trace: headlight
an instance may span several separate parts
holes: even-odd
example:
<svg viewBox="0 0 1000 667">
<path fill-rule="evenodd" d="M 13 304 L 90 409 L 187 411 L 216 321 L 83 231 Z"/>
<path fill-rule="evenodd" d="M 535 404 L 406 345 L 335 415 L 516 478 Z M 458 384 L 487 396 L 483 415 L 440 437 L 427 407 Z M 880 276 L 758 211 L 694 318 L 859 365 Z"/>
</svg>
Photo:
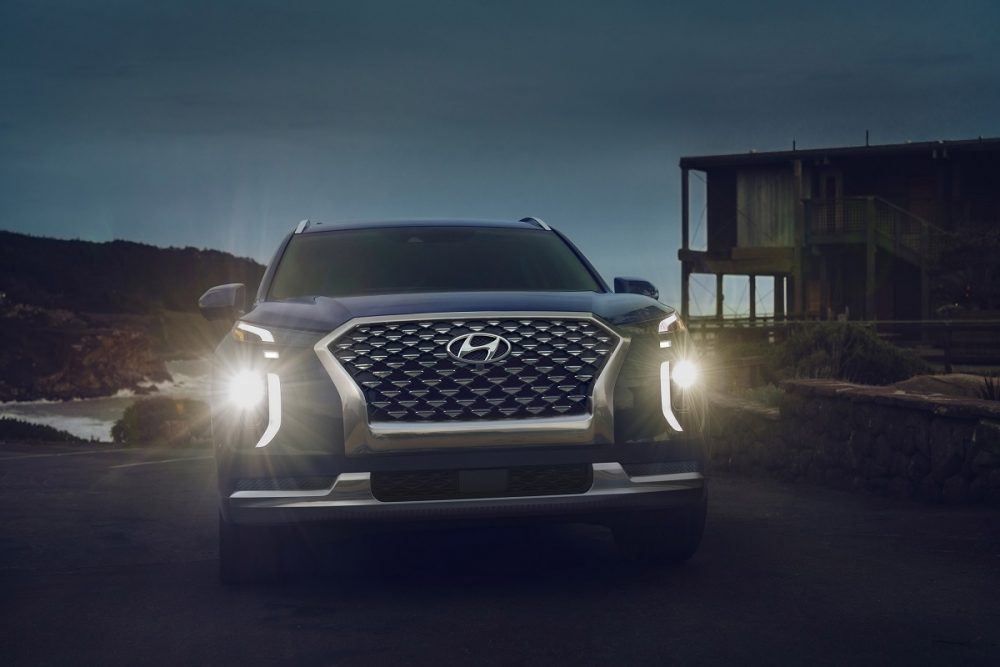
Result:
<svg viewBox="0 0 1000 667">
<path fill-rule="evenodd" d="M 694 362 L 687 360 L 681 360 L 676 363 L 672 370 L 672 379 L 677 386 L 682 389 L 687 389 L 693 386 L 697 381 L 699 373 L 698 368 Z"/>
<path fill-rule="evenodd" d="M 246 342 L 246 334 L 250 334 L 256 337 L 263 343 L 274 343 L 274 338 L 272 332 L 264 328 L 256 326 L 240 321 L 236 325 L 233 331 L 233 335 L 239 342 Z"/>
<path fill-rule="evenodd" d="M 281 426 L 281 383 L 278 374 L 269 372 L 264 375 L 258 372 L 244 370 L 236 373 L 230 378 L 227 389 L 229 403 L 239 410 L 246 427 L 250 428 L 260 434 L 256 444 L 256 448 L 265 447 L 273 440 Z M 264 431 L 257 430 L 258 427 Z"/>
<path fill-rule="evenodd" d="M 679 321 L 678 314 L 674 313 L 659 322 L 658 327 L 658 334 L 665 334 L 672 333 Z"/>
<path fill-rule="evenodd" d="M 240 371 L 230 378 L 227 389 L 228 399 L 235 406 L 244 410 L 248 410 L 260 405 L 266 394 L 264 379 L 261 374 L 251 371 Z"/>
<path fill-rule="evenodd" d="M 279 352 L 269 346 L 274 344 L 275 340 L 273 334 L 270 330 L 241 321 L 239 321 L 231 332 L 234 339 L 240 343 L 254 343 L 264 346 L 263 355 L 265 359 L 276 359 L 280 358 Z"/>
<path fill-rule="evenodd" d="M 658 323 L 657 332 L 660 337 L 660 348 L 664 349 L 673 347 L 673 338 L 676 333 L 683 330 L 683 325 L 676 313 L 672 313 L 667 317 L 663 319 Z"/>
<path fill-rule="evenodd" d="M 281 369 L 279 360 L 283 356 L 278 352 L 275 331 L 245 322 L 238 321 L 230 334 L 237 343 L 234 358 L 230 360 L 231 375 L 225 385 L 226 400 L 238 415 L 238 425 L 246 440 L 256 439 L 256 448 L 265 447 L 273 441 L 281 427 L 282 417 L 282 391 L 280 375 Z M 307 343 L 313 334 L 282 330 L 282 344 L 302 347 L 303 338 Z M 261 355 L 265 361 L 260 360 Z"/>
</svg>

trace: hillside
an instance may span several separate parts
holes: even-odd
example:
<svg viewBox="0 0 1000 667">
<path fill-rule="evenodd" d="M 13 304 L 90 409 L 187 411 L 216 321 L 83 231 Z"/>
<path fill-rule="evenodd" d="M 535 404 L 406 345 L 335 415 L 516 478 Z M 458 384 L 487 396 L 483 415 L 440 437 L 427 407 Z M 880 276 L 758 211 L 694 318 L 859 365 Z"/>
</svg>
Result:
<svg viewBox="0 0 1000 667">
<path fill-rule="evenodd" d="M 0 231 L 0 401 L 108 396 L 123 388 L 141 392 L 151 382 L 170 379 L 163 360 L 205 355 L 217 343 L 229 325 L 207 322 L 197 313 L 197 298 L 210 286 L 228 282 L 244 282 L 252 294 L 265 269 L 252 260 L 217 251 L 191 248 L 163 248 L 123 241 L 103 243 L 42 238 Z"/>
<path fill-rule="evenodd" d="M 126 241 L 99 243 L 75 240 L 60 240 L 0 231 L 0 290 L 10 302 L 82 312 L 101 313 L 149 314 L 165 310 L 197 312 L 197 298 L 210 286 L 229 282 L 243 282 L 253 289 L 258 285 L 264 268 L 251 259 L 237 257 L 220 251 L 189 248 L 163 248 Z"/>
</svg>

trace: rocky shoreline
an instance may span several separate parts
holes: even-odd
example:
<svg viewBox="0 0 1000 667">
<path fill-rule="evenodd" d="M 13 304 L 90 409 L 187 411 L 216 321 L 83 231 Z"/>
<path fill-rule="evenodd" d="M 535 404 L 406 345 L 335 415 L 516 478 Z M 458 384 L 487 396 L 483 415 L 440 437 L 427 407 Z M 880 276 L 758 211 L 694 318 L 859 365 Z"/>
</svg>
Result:
<svg viewBox="0 0 1000 667">
<path fill-rule="evenodd" d="M 193 248 L 164 248 L 124 241 L 96 242 L 68 239 L 54 239 L 0 231 L 0 402 L 81 399 L 112 397 L 124 389 L 136 394 L 156 392 L 155 384 L 172 380 L 166 361 L 204 359 L 228 331 L 229 324 L 204 321 L 197 309 L 198 297 L 212 284 L 244 283 L 252 293 L 265 269 L 255 261 L 218 251 Z"/>
<path fill-rule="evenodd" d="M 148 334 L 138 329 L 110 326 L 81 314 L 21 304 L 0 303 L 0 402 L 45 400 L 64 400 L 110 396 L 122 390 L 129 390 L 138 394 L 156 391 L 152 383 L 172 380 L 163 358 L 155 352 L 153 342 Z"/>
</svg>

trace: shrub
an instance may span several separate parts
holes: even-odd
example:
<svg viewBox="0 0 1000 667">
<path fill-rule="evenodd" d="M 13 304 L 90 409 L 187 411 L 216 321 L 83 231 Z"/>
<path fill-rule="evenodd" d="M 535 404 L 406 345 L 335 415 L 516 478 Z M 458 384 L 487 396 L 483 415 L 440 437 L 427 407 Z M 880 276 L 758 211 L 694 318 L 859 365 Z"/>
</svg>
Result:
<svg viewBox="0 0 1000 667">
<path fill-rule="evenodd" d="M 797 326 L 791 330 L 787 339 L 775 348 L 772 362 L 775 368 L 798 377 L 831 378 L 864 384 L 881 385 L 894 383 L 922 373 L 930 372 L 929 367 L 916 356 L 881 339 L 873 329 L 859 324 L 839 322 Z"/>
<path fill-rule="evenodd" d="M 1000 401 L 1000 377 L 992 376 L 984 377 L 984 385 L 980 390 L 980 398 L 985 400 Z"/>
<path fill-rule="evenodd" d="M 1 417 L 0 422 L 0 441 L 25 442 L 85 442 L 85 440 L 72 434 L 47 425 L 33 423 L 10 417 Z"/>
<path fill-rule="evenodd" d="M 197 441 L 208 441 L 210 436 L 208 406 L 201 401 L 163 397 L 153 397 L 138 401 L 127 408 L 122 416 L 111 429 L 114 442 L 130 446 L 145 445 L 189 446 Z"/>
<path fill-rule="evenodd" d="M 778 407 L 785 392 L 780 388 L 772 384 L 766 384 L 757 387 L 753 387 L 745 389 L 739 394 L 741 398 L 769 407 Z"/>
</svg>

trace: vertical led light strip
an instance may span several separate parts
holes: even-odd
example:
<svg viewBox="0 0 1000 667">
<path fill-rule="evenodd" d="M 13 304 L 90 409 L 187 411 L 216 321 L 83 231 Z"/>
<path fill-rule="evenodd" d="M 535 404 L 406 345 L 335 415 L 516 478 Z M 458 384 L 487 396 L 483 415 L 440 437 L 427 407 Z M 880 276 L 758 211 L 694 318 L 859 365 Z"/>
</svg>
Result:
<svg viewBox="0 0 1000 667">
<path fill-rule="evenodd" d="M 268 372 L 267 377 L 268 403 L 268 424 L 256 446 L 258 448 L 268 445 L 274 438 L 281 426 L 281 395 L 280 380 L 277 374 Z"/>
<path fill-rule="evenodd" d="M 672 409 L 670 379 L 670 365 L 669 361 L 663 361 L 660 367 L 661 395 L 661 405 L 663 414 L 669 426 L 678 432 L 682 432 L 683 430 Z"/>
</svg>

